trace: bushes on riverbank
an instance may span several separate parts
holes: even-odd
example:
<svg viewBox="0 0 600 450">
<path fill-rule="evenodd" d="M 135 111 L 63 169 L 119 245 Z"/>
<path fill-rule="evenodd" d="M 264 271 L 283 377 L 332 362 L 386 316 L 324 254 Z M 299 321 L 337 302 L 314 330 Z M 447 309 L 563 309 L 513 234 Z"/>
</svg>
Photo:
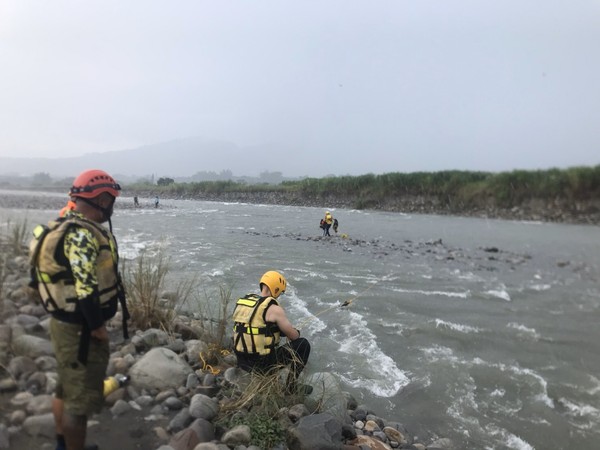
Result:
<svg viewBox="0 0 600 450">
<path fill-rule="evenodd" d="M 192 183 L 176 183 L 165 186 L 142 184 L 130 185 L 125 188 L 130 194 L 161 195 L 165 197 L 228 201 L 257 202 L 311 206 L 320 206 L 422 213 L 446 214 L 587 223 L 600 223 L 600 165 L 593 167 L 580 167 L 530 171 L 519 170 L 498 173 L 484 172 L 454 171 L 372 174 L 322 178 L 308 178 L 296 181 L 286 181 L 277 185 L 251 185 L 230 181 L 220 181 Z"/>
</svg>

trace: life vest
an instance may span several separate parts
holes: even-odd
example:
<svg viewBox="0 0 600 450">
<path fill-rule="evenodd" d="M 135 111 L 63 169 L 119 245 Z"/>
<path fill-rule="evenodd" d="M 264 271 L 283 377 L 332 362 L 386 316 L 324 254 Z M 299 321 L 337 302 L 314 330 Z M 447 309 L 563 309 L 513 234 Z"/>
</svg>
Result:
<svg viewBox="0 0 600 450">
<path fill-rule="evenodd" d="M 234 347 L 236 351 L 248 354 L 261 355 L 268 355 L 276 348 L 279 343 L 281 333 L 277 325 L 273 323 L 267 323 L 265 320 L 266 311 L 272 305 L 279 305 L 276 299 L 272 297 L 262 297 L 255 294 L 250 294 L 242 298 L 238 299 L 233 315 L 234 325 Z"/>
<path fill-rule="evenodd" d="M 333 219 L 331 214 L 329 213 L 325 215 L 325 222 L 330 225 L 332 224 Z"/>
<path fill-rule="evenodd" d="M 69 262 L 64 252 L 64 238 L 69 229 L 73 227 L 81 227 L 90 231 L 98 243 L 99 251 L 96 265 L 97 271 L 98 291 L 100 306 L 120 300 L 124 301 L 124 293 L 118 272 L 118 256 L 116 242 L 112 234 L 97 224 L 83 218 L 71 216 L 49 222 L 47 226 L 39 225 L 33 230 L 34 237 L 29 245 L 32 283 L 32 287 L 37 287 L 46 310 L 51 313 L 56 312 L 75 316 L 77 312 L 78 298 L 75 290 L 74 279 Z"/>
</svg>

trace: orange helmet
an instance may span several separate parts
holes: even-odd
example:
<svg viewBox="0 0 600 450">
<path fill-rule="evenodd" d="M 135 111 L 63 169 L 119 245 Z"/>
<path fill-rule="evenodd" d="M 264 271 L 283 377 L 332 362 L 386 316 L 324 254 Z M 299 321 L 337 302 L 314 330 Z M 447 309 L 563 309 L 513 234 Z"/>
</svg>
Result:
<svg viewBox="0 0 600 450">
<path fill-rule="evenodd" d="M 114 197 L 118 197 L 121 189 L 120 185 L 114 180 L 114 178 L 104 171 L 96 169 L 83 171 L 74 181 L 70 191 L 71 197 L 94 198 L 106 191 Z"/>
</svg>

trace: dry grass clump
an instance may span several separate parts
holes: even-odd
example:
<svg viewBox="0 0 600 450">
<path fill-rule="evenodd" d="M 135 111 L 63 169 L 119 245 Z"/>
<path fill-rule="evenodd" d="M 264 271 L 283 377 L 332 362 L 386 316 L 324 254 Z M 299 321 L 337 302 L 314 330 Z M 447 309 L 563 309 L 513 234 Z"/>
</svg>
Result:
<svg viewBox="0 0 600 450">
<path fill-rule="evenodd" d="M 197 275 L 187 279 L 179 279 L 175 284 L 175 291 L 164 294 L 171 272 L 170 259 L 162 248 L 153 253 L 143 252 L 128 266 L 124 266 L 124 282 L 128 306 L 131 317 L 131 324 L 138 329 L 157 328 L 162 329 L 169 333 L 184 333 L 190 330 L 209 345 L 209 351 L 202 356 L 206 364 L 220 365 L 224 356 L 223 349 L 229 347 L 227 332 L 230 318 L 228 310 L 232 297 L 232 287 L 218 286 L 218 292 L 212 296 L 205 290 L 201 300 L 199 281 Z M 177 318 L 180 314 L 192 317 L 191 326 L 187 327 Z M 214 300 L 217 295 L 218 301 Z"/>
<path fill-rule="evenodd" d="M 3 291 L 4 285 L 7 275 L 7 258 L 6 245 L 1 236 L 0 237 L 0 315 L 3 311 L 3 306 L 4 302 Z"/>
<path fill-rule="evenodd" d="M 124 266 L 124 283 L 132 325 L 140 329 L 159 328 L 168 332 L 172 331 L 173 321 L 184 304 L 188 301 L 195 291 L 197 284 L 197 279 L 185 280 L 177 284 L 175 293 L 165 300 L 162 296 L 171 267 L 170 260 L 162 249 L 155 254 L 141 253 L 132 266 Z"/>
<path fill-rule="evenodd" d="M 204 331 L 207 343 L 211 346 L 217 348 L 230 348 L 228 341 L 231 339 L 227 332 L 232 324 L 230 323 L 231 315 L 229 311 L 229 306 L 232 301 L 232 297 L 233 285 L 230 283 L 226 285 L 219 285 L 217 292 L 212 293 L 204 289 L 202 298 L 197 300 L 192 316 L 194 317 L 193 323 Z M 218 301 L 214 298 L 218 296 Z"/>
<path fill-rule="evenodd" d="M 26 243 L 26 237 L 28 233 L 28 224 L 27 219 L 22 219 L 13 224 L 12 225 L 10 220 L 7 221 L 7 246 L 9 251 L 15 256 L 21 255 L 25 254 L 27 250 Z"/>
</svg>

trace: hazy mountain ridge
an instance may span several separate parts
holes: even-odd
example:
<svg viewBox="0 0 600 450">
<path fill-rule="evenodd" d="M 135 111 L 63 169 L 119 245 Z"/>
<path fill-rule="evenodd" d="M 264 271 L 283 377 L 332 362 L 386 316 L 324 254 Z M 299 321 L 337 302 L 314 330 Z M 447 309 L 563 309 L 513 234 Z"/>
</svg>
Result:
<svg viewBox="0 0 600 450">
<path fill-rule="evenodd" d="M 91 168 L 101 168 L 112 174 L 122 174 L 126 178 L 155 177 L 188 178 L 199 172 L 220 172 L 229 170 L 236 176 L 256 176 L 265 171 L 278 171 L 288 175 L 285 170 L 292 167 L 296 172 L 302 161 L 300 152 L 284 151 L 274 144 L 242 147 L 227 141 L 210 140 L 195 137 L 148 145 L 132 149 L 87 154 L 78 157 L 58 158 L 14 158 L 0 157 L 0 175 L 19 175 L 28 176 L 42 172 L 54 177 L 72 177 L 83 170 Z M 275 155 L 287 154 L 285 159 Z"/>
</svg>

